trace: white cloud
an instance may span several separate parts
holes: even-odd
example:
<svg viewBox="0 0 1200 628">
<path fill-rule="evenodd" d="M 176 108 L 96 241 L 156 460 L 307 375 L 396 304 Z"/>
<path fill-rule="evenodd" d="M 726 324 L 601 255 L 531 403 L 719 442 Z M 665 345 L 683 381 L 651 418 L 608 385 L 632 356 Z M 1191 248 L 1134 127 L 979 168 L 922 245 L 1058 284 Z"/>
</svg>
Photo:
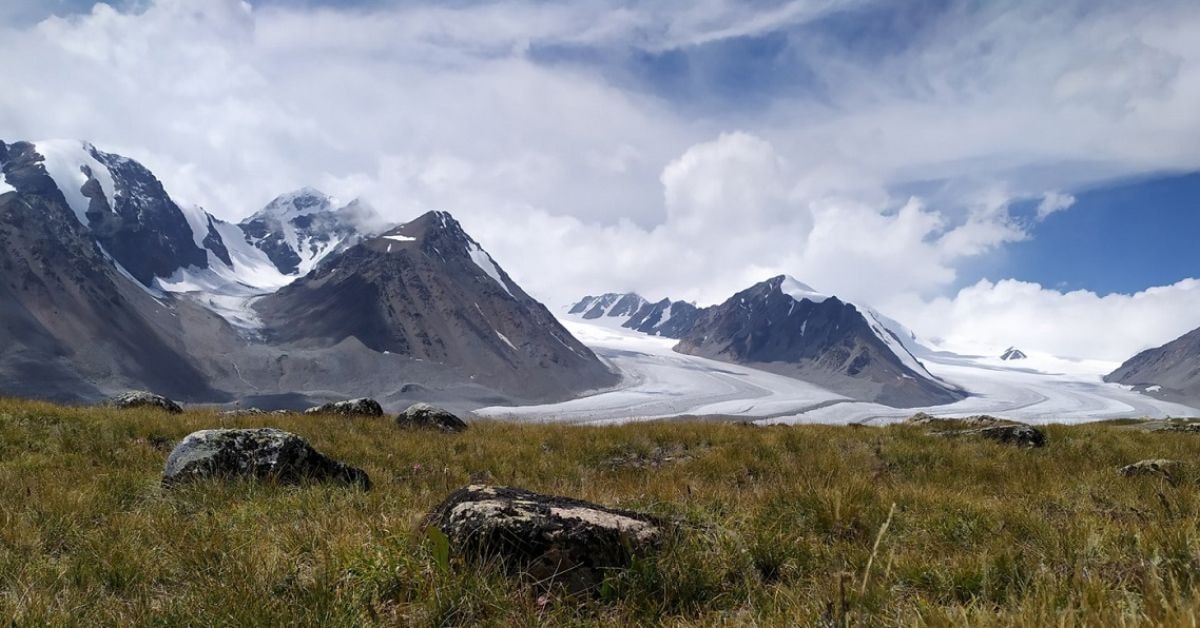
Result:
<svg viewBox="0 0 1200 628">
<path fill-rule="evenodd" d="M 983 281 L 963 289 L 952 297 L 941 297 L 928 302 L 912 299 L 892 304 L 892 313 L 903 318 L 919 335 L 938 340 L 947 349 L 997 355 L 1009 346 L 1016 346 L 1028 352 L 1041 352 L 1064 357 L 1085 358 L 1122 362 L 1142 350 L 1163 344 L 1197 327 L 1196 311 L 1200 311 L 1200 280 L 1189 279 L 1169 286 L 1152 288 L 1132 295 L 1112 294 L 1101 296 L 1089 291 L 1062 292 L 1015 280 Z"/>
<path fill-rule="evenodd" d="M 1075 204 L 1076 198 L 1072 195 L 1059 192 L 1046 192 L 1037 208 L 1037 220 L 1042 220 L 1054 213 L 1068 209 Z"/>
</svg>

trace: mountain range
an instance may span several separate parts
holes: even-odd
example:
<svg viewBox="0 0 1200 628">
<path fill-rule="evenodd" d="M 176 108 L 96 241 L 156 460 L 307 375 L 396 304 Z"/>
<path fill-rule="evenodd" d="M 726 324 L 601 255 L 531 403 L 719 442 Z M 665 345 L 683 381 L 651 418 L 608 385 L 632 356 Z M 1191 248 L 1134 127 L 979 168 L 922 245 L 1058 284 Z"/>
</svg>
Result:
<svg viewBox="0 0 1200 628">
<path fill-rule="evenodd" d="M 898 407 L 930 406 L 952 403 L 966 397 L 966 392 L 932 375 L 913 353 L 921 349 L 911 331 L 871 308 L 847 302 L 819 292 L 789 276 L 776 276 L 735 294 L 721 304 L 701 309 L 689 304 L 681 315 L 667 318 L 666 325 L 670 333 L 663 333 L 639 314 L 649 311 L 672 311 L 678 306 L 667 299 L 651 308 L 636 294 L 610 294 L 584 298 L 572 306 L 568 312 L 584 319 L 613 319 L 622 321 L 622 327 L 678 339 L 674 351 L 749 366 L 807 381 L 851 398 Z"/>
<path fill-rule="evenodd" d="M 341 205 L 314 189 L 282 195 L 238 225 L 221 221 L 200 208 L 177 205 L 152 172 L 137 162 L 81 142 L 0 142 L 0 340 L 0 393 L 87 402 L 127 388 L 149 388 L 190 401 L 221 403 L 241 402 L 284 407 L 349 396 L 371 395 L 395 406 L 414 399 L 488 403 L 559 400 L 616 383 L 617 377 L 557 322 L 546 308 L 526 294 L 448 213 L 432 212 L 389 230 L 363 200 Z"/>
<path fill-rule="evenodd" d="M 311 187 L 282 194 L 238 223 L 224 222 L 200 207 L 178 204 L 155 175 L 142 164 L 81 141 L 0 143 L 0 393 L 87 403 L 130 388 L 148 388 L 186 401 L 290 408 L 347 397 L 372 396 L 393 407 L 421 400 L 465 407 L 556 402 L 615 387 L 623 378 L 609 358 L 599 359 L 501 267 L 451 214 L 434 210 L 403 224 L 390 224 L 362 198 L 343 203 Z M 932 374 L 921 360 L 934 356 L 908 329 L 871 307 L 819 292 L 789 276 L 777 276 L 749 287 L 708 308 L 672 299 L 649 300 L 630 292 L 585 297 L 568 309 L 571 316 L 675 341 L 674 352 L 738 364 L 808 382 L 847 398 L 903 408 L 950 404 L 968 397 L 967 391 Z M 1200 399 L 1200 330 L 1135 357 L 1106 378 L 1165 399 L 1190 402 Z M 1024 352 L 1010 347 L 1002 360 L 1024 360 Z"/>
</svg>

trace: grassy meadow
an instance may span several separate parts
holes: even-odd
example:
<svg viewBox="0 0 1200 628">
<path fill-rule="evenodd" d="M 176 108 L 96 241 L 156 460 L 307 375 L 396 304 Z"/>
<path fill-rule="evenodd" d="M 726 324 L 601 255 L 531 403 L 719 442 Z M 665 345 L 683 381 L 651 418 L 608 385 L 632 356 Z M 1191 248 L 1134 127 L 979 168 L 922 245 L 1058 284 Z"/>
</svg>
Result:
<svg viewBox="0 0 1200 628">
<path fill-rule="evenodd" d="M 1200 470 L 1186 465 L 1171 477 L 1120 478 L 1115 468 L 1150 457 L 1200 462 L 1200 434 L 1143 432 L 1117 423 L 1048 427 L 1049 447 L 1032 450 L 973 440 L 930 438 L 927 427 L 901 425 L 883 428 L 815 426 L 756 428 L 709 422 L 650 423 L 600 428 L 479 422 L 464 434 L 401 431 L 388 419 L 349 419 L 292 415 L 227 419 L 199 409 L 175 416 L 154 412 L 72 408 L 0 399 L 0 625 L 519 625 L 1097 625 L 1196 625 L 1200 612 Z M 664 551 L 610 577 L 600 597 L 549 597 L 492 567 L 445 559 L 420 527 L 422 517 L 453 490 L 473 481 L 509 485 L 653 513 L 679 522 Z M 276 427 L 298 433 L 326 454 L 368 471 L 375 485 L 369 493 L 332 485 L 284 487 L 249 482 L 203 483 L 165 492 L 158 476 L 172 444 L 194 430 L 217 427 Z"/>
</svg>

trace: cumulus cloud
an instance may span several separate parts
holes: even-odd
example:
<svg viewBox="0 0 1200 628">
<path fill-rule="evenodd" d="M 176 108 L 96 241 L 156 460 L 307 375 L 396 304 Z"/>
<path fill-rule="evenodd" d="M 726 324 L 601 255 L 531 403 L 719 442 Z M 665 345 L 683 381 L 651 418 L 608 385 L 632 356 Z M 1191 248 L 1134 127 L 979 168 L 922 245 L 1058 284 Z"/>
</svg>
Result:
<svg viewBox="0 0 1200 628">
<path fill-rule="evenodd" d="M 1052 214 L 1069 208 L 1074 205 L 1076 200 L 1073 195 L 1056 192 L 1047 192 L 1043 197 L 1037 208 L 1036 218 L 1040 221 Z"/>
<path fill-rule="evenodd" d="M 1200 311 L 1200 281 L 1189 279 L 1167 286 L 1151 288 L 1135 294 L 1111 294 L 1102 296 L 1090 291 L 1061 292 L 1031 283 L 1013 280 L 983 281 L 963 289 L 953 296 L 936 298 L 927 303 L 919 300 L 893 304 L 893 311 L 905 318 L 918 334 L 934 340 L 946 349 L 969 352 L 981 351 L 997 355 L 1009 346 L 1064 357 L 1084 358 L 1121 362 L 1145 349 L 1163 344 L 1197 327 L 1196 311 Z"/>
<path fill-rule="evenodd" d="M 280 192 L 311 184 L 344 199 L 363 195 L 391 219 L 404 220 L 432 208 L 453 211 L 518 281 L 554 305 L 601 290 L 628 290 L 710 303 L 773 273 L 791 273 L 825 290 L 880 304 L 925 303 L 944 309 L 965 265 L 1036 234 L 1008 213 L 1012 200 L 1042 198 L 1039 219 L 1070 206 L 1070 190 L 1118 176 L 1200 167 L 1200 39 L 1200 9 L 1193 2 L 1166 0 L 1154 8 L 1119 2 L 991 3 L 936 12 L 903 45 L 874 56 L 830 41 L 828 22 L 887 7 L 869 0 L 746 3 L 723 0 L 632 4 L 616 1 L 478 3 L 390 2 L 347 8 L 278 2 L 260 6 L 237 0 L 147 0 L 134 10 L 97 4 L 88 12 L 0 26 L 6 88 L 0 92 L 0 139 L 79 137 L 147 163 L 181 202 L 198 203 L 227 220 L 248 216 Z M 787 40 L 776 61 L 805 69 L 812 80 L 802 89 L 784 89 L 750 112 L 737 108 L 740 92 L 725 85 L 716 106 L 695 110 L 654 84 L 630 86 L 610 64 L 631 58 L 686 59 L 685 75 L 703 76 L 706 45 L 770 34 Z M 566 47 L 597 63 L 549 63 L 530 51 Z M 931 183 L 919 196 L 898 191 L 915 182 Z M 910 325 L 925 319 L 922 309 L 904 306 Z"/>
</svg>

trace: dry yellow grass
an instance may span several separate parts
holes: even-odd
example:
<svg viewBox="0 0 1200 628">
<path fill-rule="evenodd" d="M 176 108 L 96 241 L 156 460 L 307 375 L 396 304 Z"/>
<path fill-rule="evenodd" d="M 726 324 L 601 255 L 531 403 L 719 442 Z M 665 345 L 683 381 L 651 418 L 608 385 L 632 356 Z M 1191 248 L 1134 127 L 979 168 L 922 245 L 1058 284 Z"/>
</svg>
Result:
<svg viewBox="0 0 1200 628">
<path fill-rule="evenodd" d="M 1116 467 L 1148 457 L 1200 462 L 1200 434 L 1149 434 L 1112 425 L 1051 426 L 1048 448 L 1028 451 L 984 442 L 930 438 L 920 427 L 859 428 L 833 427 L 750 428 L 720 423 L 653 423 L 601 428 L 483 423 L 460 435 L 400 431 L 387 419 L 280 416 L 225 419 L 201 410 L 178 416 L 0 400 L 0 622 L 19 624 L 438 625 L 647 624 L 680 625 L 1194 625 L 1200 612 L 1200 473 L 1186 465 L 1172 480 L 1117 477 Z M 538 601 L 537 593 L 491 569 L 458 562 L 443 570 L 418 526 L 422 516 L 450 492 L 473 478 L 651 512 L 680 521 L 678 533 L 661 555 L 611 577 L 601 598 Z M 368 470 L 376 486 L 369 494 L 334 486 L 280 487 L 253 483 L 203 484 L 166 492 L 158 484 L 167 442 L 215 426 L 273 426 L 300 434 L 331 456 Z M 659 448 L 662 465 L 638 467 Z"/>
</svg>

